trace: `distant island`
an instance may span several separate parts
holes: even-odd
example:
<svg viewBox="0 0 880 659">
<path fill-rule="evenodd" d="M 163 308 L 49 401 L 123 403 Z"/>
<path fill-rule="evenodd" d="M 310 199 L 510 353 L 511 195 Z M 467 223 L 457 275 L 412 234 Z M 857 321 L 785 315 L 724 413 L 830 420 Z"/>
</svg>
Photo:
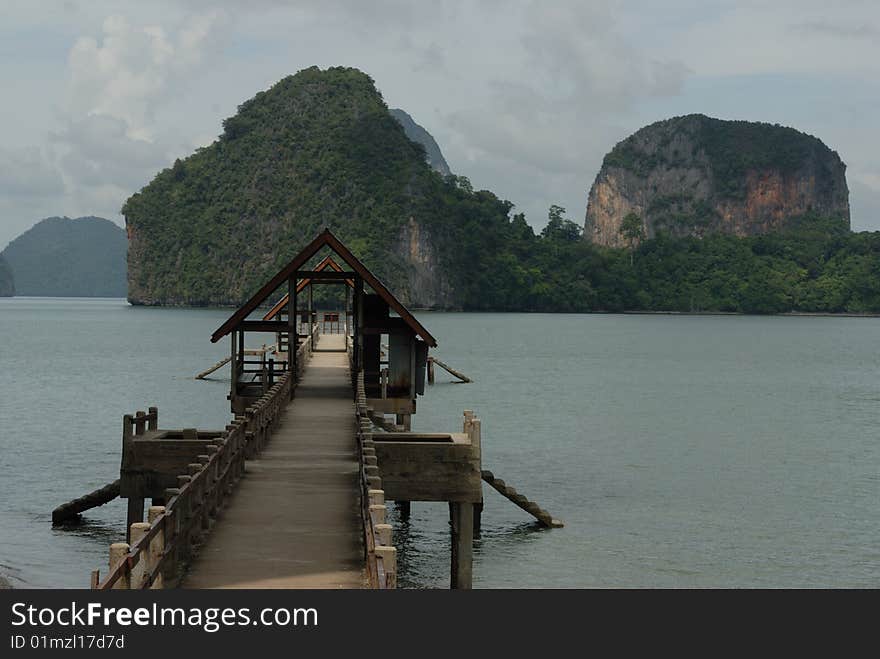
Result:
<svg viewBox="0 0 880 659">
<path fill-rule="evenodd" d="M 10 297 L 15 295 L 14 277 L 11 269 L 2 254 L 0 254 L 0 297 Z"/>
<path fill-rule="evenodd" d="M 851 233 L 845 167 L 838 155 L 816 138 L 787 127 L 690 115 L 651 124 L 620 143 L 607 155 L 592 188 L 584 225 L 572 221 L 563 207 L 551 206 L 546 227 L 537 236 L 524 216 L 490 191 L 474 189 L 466 177 L 442 173 L 433 138 L 402 111 L 390 111 L 369 76 L 353 68 L 311 68 L 285 78 L 241 105 L 217 141 L 164 170 L 123 206 L 129 237 L 129 301 L 144 305 L 238 305 L 322 227 L 331 227 L 410 307 L 464 310 L 571 312 L 610 311 L 670 311 L 867 313 L 880 311 L 880 233 Z"/>
<path fill-rule="evenodd" d="M 113 222 L 102 218 L 89 216 L 72 219 L 65 217 L 46 218 L 12 241 L 0 255 L 6 261 L 14 279 L 15 295 L 62 297 L 126 297 L 126 255 L 127 243 L 125 231 Z M 0 264 L 0 290 L 2 290 L 3 268 Z"/>
</svg>

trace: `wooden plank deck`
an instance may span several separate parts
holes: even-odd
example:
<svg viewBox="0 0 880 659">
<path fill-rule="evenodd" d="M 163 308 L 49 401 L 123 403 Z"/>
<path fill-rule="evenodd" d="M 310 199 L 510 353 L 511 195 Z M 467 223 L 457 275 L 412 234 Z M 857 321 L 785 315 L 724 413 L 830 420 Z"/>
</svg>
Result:
<svg viewBox="0 0 880 659">
<path fill-rule="evenodd" d="M 345 352 L 315 352 L 296 390 L 296 397 L 258 460 L 248 461 L 247 472 L 182 582 L 182 588 L 359 588 L 366 587 L 358 495 L 358 474 L 352 394 Z M 344 348 L 343 335 L 322 335 L 319 345 L 322 349 Z"/>
</svg>

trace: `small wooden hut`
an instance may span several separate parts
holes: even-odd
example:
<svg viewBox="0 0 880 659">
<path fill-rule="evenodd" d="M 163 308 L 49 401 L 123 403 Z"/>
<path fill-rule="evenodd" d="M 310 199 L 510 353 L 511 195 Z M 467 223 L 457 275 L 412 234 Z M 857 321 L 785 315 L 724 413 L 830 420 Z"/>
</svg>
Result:
<svg viewBox="0 0 880 659">
<path fill-rule="evenodd" d="M 231 357 L 232 371 L 230 395 L 232 411 L 239 414 L 257 399 L 280 373 L 291 371 L 298 374 L 297 352 L 305 342 L 312 349 L 317 323 L 334 324 L 345 335 L 345 348 L 350 350 L 353 374 L 363 371 L 369 406 L 377 413 L 396 415 L 398 424 L 409 430 L 411 415 L 415 413 L 417 396 L 424 393 L 428 349 L 436 346 L 436 340 L 390 291 L 329 229 L 325 229 L 213 333 L 212 343 L 231 335 Z M 337 311 L 326 311 L 323 316 L 314 307 L 313 286 L 328 284 L 345 286 L 344 322 Z M 277 348 L 270 359 L 264 355 L 259 361 L 247 359 L 246 333 L 275 333 Z M 257 310 L 267 306 L 277 295 L 277 300 L 267 313 L 252 317 Z M 314 266 L 308 266 L 321 256 L 322 250 L 331 252 Z"/>
</svg>

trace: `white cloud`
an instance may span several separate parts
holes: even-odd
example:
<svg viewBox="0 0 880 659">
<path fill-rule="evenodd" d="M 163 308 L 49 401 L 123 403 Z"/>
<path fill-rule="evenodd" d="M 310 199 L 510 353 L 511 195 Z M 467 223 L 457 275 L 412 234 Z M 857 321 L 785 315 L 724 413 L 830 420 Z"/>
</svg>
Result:
<svg viewBox="0 0 880 659">
<path fill-rule="evenodd" d="M 44 153 L 35 148 L 20 151 L 0 150 L 0 190 L 9 197 L 19 196 L 19 205 L 3 204 L 4 213 L 30 212 L 49 207 L 57 214 L 95 214 L 119 220 L 119 211 L 126 198 L 145 184 L 176 156 L 189 154 L 193 139 L 182 139 L 176 126 L 157 121 L 157 111 L 185 94 L 191 79 L 201 73 L 222 43 L 226 14 L 210 10 L 204 14 L 179 17 L 170 29 L 155 22 L 136 24 L 117 14 L 103 19 L 99 36 L 80 36 L 74 40 L 67 57 L 68 74 L 66 99 L 58 112 L 59 126 L 44 133 Z"/>
<path fill-rule="evenodd" d="M 125 122 L 127 135 L 134 140 L 151 140 L 155 138 L 155 112 L 157 107 L 195 72 L 205 59 L 206 51 L 215 47 L 214 33 L 223 25 L 225 14 L 213 11 L 205 15 L 192 17 L 173 35 L 159 25 L 133 26 L 122 16 L 112 16 L 104 19 L 101 40 L 91 36 L 80 37 L 72 47 L 68 60 L 70 74 L 67 111 L 73 117 L 104 115 Z"/>
</svg>

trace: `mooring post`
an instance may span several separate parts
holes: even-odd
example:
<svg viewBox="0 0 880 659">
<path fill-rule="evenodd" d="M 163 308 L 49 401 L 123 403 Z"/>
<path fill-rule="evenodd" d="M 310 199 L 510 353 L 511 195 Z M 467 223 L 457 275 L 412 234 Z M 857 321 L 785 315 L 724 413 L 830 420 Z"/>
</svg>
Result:
<svg viewBox="0 0 880 659">
<path fill-rule="evenodd" d="M 435 382 L 435 378 L 434 365 L 433 358 L 428 357 L 427 362 L 427 380 L 429 385 L 433 385 Z"/>
<path fill-rule="evenodd" d="M 148 413 L 151 417 L 148 423 L 148 430 L 153 431 L 158 430 L 158 411 L 157 407 L 148 407 Z"/>
</svg>

